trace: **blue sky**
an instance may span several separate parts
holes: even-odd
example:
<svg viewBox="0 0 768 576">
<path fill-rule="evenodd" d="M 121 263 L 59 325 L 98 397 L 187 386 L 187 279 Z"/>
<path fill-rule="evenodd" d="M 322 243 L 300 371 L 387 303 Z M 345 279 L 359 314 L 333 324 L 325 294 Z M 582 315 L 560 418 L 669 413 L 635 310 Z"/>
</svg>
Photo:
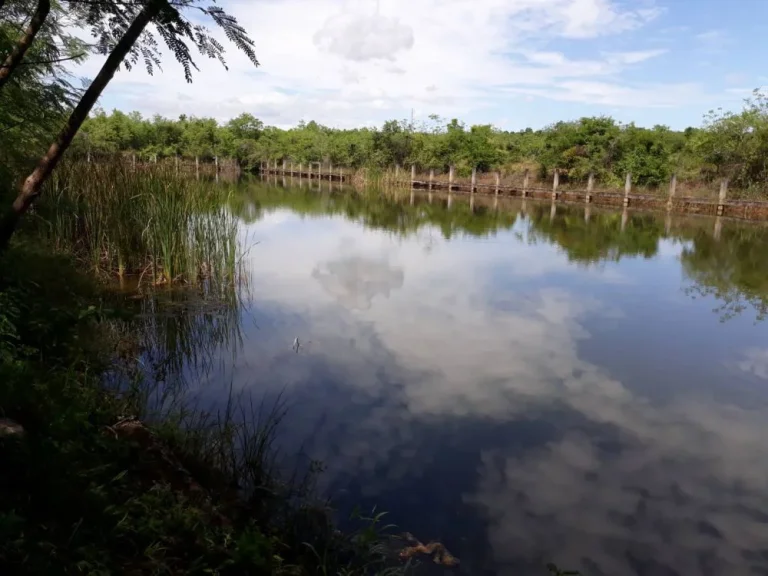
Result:
<svg viewBox="0 0 768 576">
<path fill-rule="evenodd" d="M 704 113 L 714 108 L 737 110 L 752 90 L 768 84 L 763 37 L 768 16 L 768 0 L 222 0 L 221 4 L 239 19 L 253 37 L 262 66 L 255 70 L 233 47 L 228 50 L 229 71 L 200 57 L 200 71 L 192 85 L 185 85 L 181 69 L 167 55 L 163 73 L 150 77 L 142 70 L 120 71 L 101 100 L 102 107 L 174 116 L 184 113 L 226 119 L 246 111 L 271 124 L 285 127 L 313 119 L 335 127 L 377 125 L 388 119 L 410 117 L 412 109 L 418 121 L 433 113 L 471 123 L 491 123 L 506 129 L 539 128 L 557 120 L 604 114 L 641 125 L 665 124 L 677 129 L 700 124 Z M 92 78 L 102 61 L 94 58 L 76 72 Z"/>
</svg>

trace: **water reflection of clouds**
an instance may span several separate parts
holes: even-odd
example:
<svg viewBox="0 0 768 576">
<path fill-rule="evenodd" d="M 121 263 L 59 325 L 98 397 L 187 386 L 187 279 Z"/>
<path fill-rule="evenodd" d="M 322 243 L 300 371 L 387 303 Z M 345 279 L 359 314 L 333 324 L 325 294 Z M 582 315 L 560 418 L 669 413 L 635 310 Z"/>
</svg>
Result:
<svg viewBox="0 0 768 576">
<path fill-rule="evenodd" d="M 502 450 L 485 452 L 479 472 L 480 486 L 466 498 L 484 509 L 491 523 L 491 541 L 500 562 L 512 562 L 521 557 L 547 557 L 590 574 L 748 574 L 750 566 L 766 568 L 765 548 L 768 535 L 765 492 L 768 479 L 765 444 L 761 438 L 763 414 L 733 408 L 696 404 L 661 409 L 631 397 L 616 403 L 599 396 L 593 402 L 577 401 L 572 406 L 595 421 L 612 426 L 603 440 L 567 430 L 560 439 L 520 457 L 508 455 Z M 600 440 L 615 443 L 615 450 L 599 450 Z"/>
<path fill-rule="evenodd" d="M 569 274 L 589 274 L 572 268 L 551 246 L 527 247 L 508 239 L 478 253 L 470 242 L 456 241 L 426 254 L 410 243 L 331 220 L 315 224 L 317 235 L 299 251 L 297 240 L 271 227 L 270 252 L 253 260 L 260 296 L 290 310 L 301 309 L 314 346 L 305 357 L 262 349 L 266 369 L 259 378 L 281 374 L 305 403 L 298 413 L 311 425 L 316 456 L 330 464 L 329 476 L 363 477 L 371 494 L 406 478 L 415 481 L 444 447 L 423 435 L 423 427 L 473 419 L 488 424 L 534 418 L 554 409 L 580 416 L 589 431 L 552 420 L 557 437 L 524 450 L 481 446 L 475 485 L 462 487 L 464 499 L 486 515 L 495 560 L 502 565 L 543 558 L 593 574 L 722 574 L 745 573 L 749 565 L 767 567 L 768 515 L 764 514 L 768 484 L 768 448 L 764 440 L 764 405 L 746 409 L 717 403 L 714 399 L 678 397 L 663 405 L 652 403 L 579 355 L 579 342 L 590 337 L 584 319 L 621 311 L 548 284 L 548 274 L 558 271 L 557 285 L 567 284 Z M 537 281 L 511 287 L 488 283 L 494 266 L 520 267 Z M 740 367 L 764 379 L 768 373 L 766 355 L 758 350 L 747 353 Z M 343 255 L 339 258 L 340 233 L 350 236 Z"/>
<path fill-rule="evenodd" d="M 326 292 L 335 298 L 346 307 L 353 309 L 369 309 L 374 297 L 379 296 L 386 298 L 392 291 L 402 287 L 404 276 L 402 269 L 395 267 L 385 260 L 360 257 L 356 256 L 348 256 L 326 262 L 315 267 L 312 273 L 312 277 L 319 282 Z"/>
<path fill-rule="evenodd" d="M 737 362 L 737 367 L 744 372 L 750 373 L 759 378 L 764 380 L 768 380 L 768 349 L 764 349 L 752 347 L 744 351 L 742 359 Z"/>
</svg>

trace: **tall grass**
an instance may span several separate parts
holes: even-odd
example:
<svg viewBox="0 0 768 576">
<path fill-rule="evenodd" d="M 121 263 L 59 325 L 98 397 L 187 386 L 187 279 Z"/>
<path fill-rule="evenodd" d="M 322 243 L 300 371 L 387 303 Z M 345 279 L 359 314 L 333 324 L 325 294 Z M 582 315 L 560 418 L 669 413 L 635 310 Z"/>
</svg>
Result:
<svg viewBox="0 0 768 576">
<path fill-rule="evenodd" d="M 134 168 L 130 163 L 115 161 L 108 163 L 92 164 L 74 162 L 61 166 L 48 184 L 37 212 L 45 233 L 58 248 L 72 252 L 98 271 L 121 276 L 134 275 L 142 281 L 149 280 L 156 284 L 181 282 L 194 283 L 208 279 L 234 280 L 237 259 L 236 220 L 225 208 L 229 187 L 177 175 L 166 166 Z"/>
</svg>

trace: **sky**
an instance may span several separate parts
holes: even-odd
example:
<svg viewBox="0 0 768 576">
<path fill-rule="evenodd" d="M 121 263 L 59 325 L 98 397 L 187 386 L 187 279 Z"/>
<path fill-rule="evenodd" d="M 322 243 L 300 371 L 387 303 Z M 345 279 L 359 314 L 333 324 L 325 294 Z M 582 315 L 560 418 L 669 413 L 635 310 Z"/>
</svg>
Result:
<svg viewBox="0 0 768 576">
<path fill-rule="evenodd" d="M 714 109 L 738 110 L 753 89 L 768 85 L 764 33 L 768 4 L 765 0 L 219 0 L 219 5 L 236 17 L 253 38 L 260 65 L 257 69 L 224 38 L 229 70 L 202 56 L 195 58 L 200 70 L 187 85 L 181 67 L 166 53 L 162 71 L 150 77 L 142 68 L 118 72 L 99 102 L 103 108 L 176 117 L 181 114 L 216 117 L 221 122 L 247 111 L 268 124 L 286 128 L 311 119 L 338 128 L 379 125 L 389 119 L 427 120 L 429 114 L 512 130 L 541 128 L 553 122 L 603 114 L 643 126 L 664 124 L 676 129 L 700 125 L 705 112 Z M 98 56 L 72 70 L 79 77 L 93 78 L 104 60 Z"/>
</svg>

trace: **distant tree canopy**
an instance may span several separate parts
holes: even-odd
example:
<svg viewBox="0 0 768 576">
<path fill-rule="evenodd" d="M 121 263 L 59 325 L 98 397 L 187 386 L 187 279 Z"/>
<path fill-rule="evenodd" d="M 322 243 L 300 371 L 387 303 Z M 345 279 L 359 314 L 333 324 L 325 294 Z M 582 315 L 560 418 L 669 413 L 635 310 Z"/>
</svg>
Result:
<svg viewBox="0 0 768 576">
<path fill-rule="evenodd" d="M 629 171 L 635 184 L 655 186 L 664 185 L 674 172 L 685 178 L 708 180 L 729 177 L 735 186 L 747 188 L 766 183 L 768 174 L 768 96 L 756 91 L 740 113 L 713 111 L 706 116 L 702 127 L 675 131 L 665 126 L 642 128 L 632 124 L 622 124 L 609 117 L 590 117 L 556 123 L 541 130 L 502 131 L 490 125 L 467 126 L 455 119 L 448 121 L 432 115 L 428 122 L 416 125 L 406 121 L 389 120 L 380 127 L 343 130 L 323 126 L 312 121 L 287 130 L 266 126 L 253 115 L 245 113 L 225 123 L 218 123 L 213 119 L 182 116 L 175 120 L 160 117 L 144 118 L 137 113 L 98 111 L 86 123 L 76 144 L 82 153 L 87 146 L 95 153 L 131 152 L 147 156 L 230 156 L 249 167 L 265 159 L 303 163 L 325 161 L 352 167 L 381 167 L 416 164 L 423 169 L 443 170 L 453 163 L 462 175 L 476 167 L 480 170 L 513 170 L 525 167 L 544 175 L 557 169 L 566 178 L 584 179 L 593 171 L 600 182 L 615 185 L 622 182 Z"/>
</svg>

